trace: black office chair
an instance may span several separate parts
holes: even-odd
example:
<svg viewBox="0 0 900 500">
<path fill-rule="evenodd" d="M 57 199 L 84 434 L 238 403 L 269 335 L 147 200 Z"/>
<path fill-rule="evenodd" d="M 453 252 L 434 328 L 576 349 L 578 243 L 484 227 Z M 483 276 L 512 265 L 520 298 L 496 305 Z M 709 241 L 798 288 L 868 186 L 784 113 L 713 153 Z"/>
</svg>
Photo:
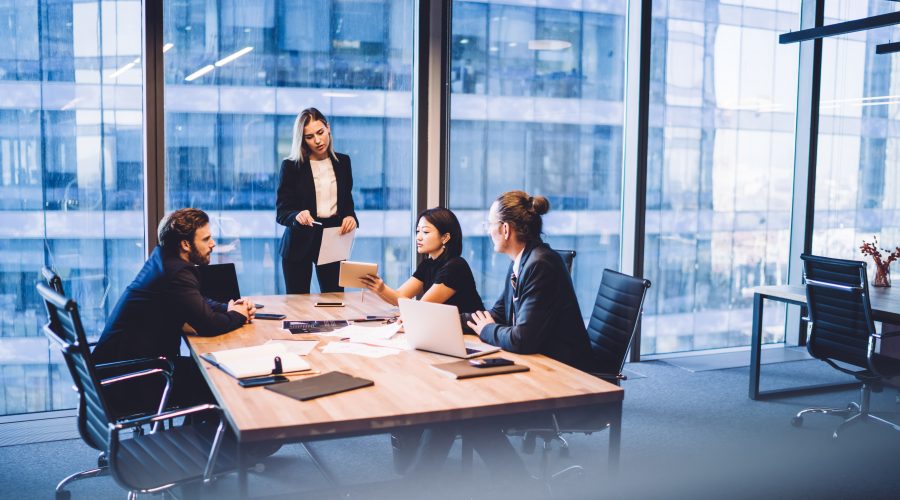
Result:
<svg viewBox="0 0 900 500">
<path fill-rule="evenodd" d="M 574 259 L 576 255 L 576 250 L 561 250 L 555 249 L 556 252 L 562 257 L 565 264 L 569 273 L 571 274 L 573 269 Z"/>
<path fill-rule="evenodd" d="M 85 443 L 102 452 L 102 461 L 97 468 L 73 474 L 62 481 L 56 488 L 56 499 L 69 498 L 71 493 L 64 488 L 74 480 L 109 474 L 122 486 L 129 491 L 129 499 L 138 493 L 159 492 L 189 481 L 202 480 L 207 483 L 216 475 L 234 469 L 237 462 L 234 443 L 223 438 L 224 424 L 221 411 L 217 406 L 209 404 L 122 420 L 113 419 L 103 395 L 101 387 L 149 376 L 163 376 L 167 382 L 160 408 L 165 407 L 168 391 L 169 373 L 159 367 L 100 380 L 92 363 L 77 305 L 45 284 L 37 283 L 37 290 L 44 300 L 48 315 L 48 321 L 43 330 L 48 339 L 61 350 L 79 396 L 78 429 Z M 215 428 L 209 425 L 185 425 L 163 429 L 157 424 L 202 412 L 207 416 L 212 412 L 219 412 L 219 422 Z M 121 433 L 125 430 L 141 430 L 145 425 L 150 427 L 150 433 L 137 432 L 129 439 L 122 439 Z"/>
<path fill-rule="evenodd" d="M 618 385 L 627 378 L 623 373 L 626 357 L 638 326 L 646 291 L 652 285 L 649 280 L 629 276 L 608 269 L 604 269 L 591 317 L 587 326 L 595 368 L 591 374 Z M 546 426 L 524 429 L 507 429 L 508 435 L 521 435 L 523 439 L 523 450 L 527 453 L 533 453 L 537 438 L 543 439 L 542 474 L 546 479 L 547 458 L 554 439 L 561 444 L 560 455 L 568 456 L 568 445 L 563 433 L 582 433 L 589 434 L 606 429 L 609 425 L 580 413 L 554 412 L 545 420 Z M 573 470 L 581 470 L 581 466 L 572 466 L 553 475 L 554 476 Z"/>
<path fill-rule="evenodd" d="M 839 416 L 845 418 L 832 435 L 837 438 L 841 430 L 852 424 L 865 421 L 886 425 L 900 432 L 900 426 L 870 414 L 870 396 L 872 391 L 881 392 L 883 379 L 900 373 L 897 366 L 879 358 L 875 351 L 884 336 L 876 332 L 872 316 L 865 262 L 829 258 L 805 254 L 801 256 L 803 262 L 806 287 L 808 314 L 808 334 L 807 349 L 812 356 L 824 361 L 837 370 L 852 375 L 862 382 L 860 393 L 860 403 L 851 402 L 844 408 L 808 408 L 797 413 L 792 420 L 792 425 L 799 427 L 803 422 L 803 416 L 808 413 L 819 413 Z M 859 368 L 857 370 L 841 367 L 837 361 Z"/>
<path fill-rule="evenodd" d="M 61 295 L 65 295 L 62 281 L 59 275 L 50 267 L 46 266 L 41 268 L 41 272 L 45 282 L 47 283 L 49 287 Z"/>
</svg>

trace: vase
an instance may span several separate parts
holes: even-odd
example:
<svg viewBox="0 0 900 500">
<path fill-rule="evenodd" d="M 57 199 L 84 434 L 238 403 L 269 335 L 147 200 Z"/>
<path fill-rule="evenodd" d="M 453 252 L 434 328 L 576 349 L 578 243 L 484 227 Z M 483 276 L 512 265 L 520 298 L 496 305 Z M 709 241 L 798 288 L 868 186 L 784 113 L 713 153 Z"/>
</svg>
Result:
<svg viewBox="0 0 900 500">
<path fill-rule="evenodd" d="M 874 287 L 891 287 L 889 264 L 877 263 L 875 265 L 875 275 L 872 283 Z"/>
</svg>

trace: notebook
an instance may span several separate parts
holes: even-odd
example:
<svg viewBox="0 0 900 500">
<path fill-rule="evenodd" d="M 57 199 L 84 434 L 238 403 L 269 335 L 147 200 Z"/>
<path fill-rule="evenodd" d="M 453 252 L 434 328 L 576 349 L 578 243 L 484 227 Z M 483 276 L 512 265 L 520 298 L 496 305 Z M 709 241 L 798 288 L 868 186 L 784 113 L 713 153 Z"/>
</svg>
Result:
<svg viewBox="0 0 900 500">
<path fill-rule="evenodd" d="M 509 373 L 525 372 L 531 370 L 528 366 L 516 364 L 500 366 L 481 368 L 471 366 L 467 360 L 454 361 L 454 362 L 430 365 L 440 373 L 458 379 L 462 379 L 500 374 Z"/>
<path fill-rule="evenodd" d="M 320 375 L 309 377 L 291 382 L 267 386 L 266 389 L 298 400 L 303 401 L 374 385 L 374 381 L 368 379 L 352 376 L 342 372 L 334 371 Z"/>
<path fill-rule="evenodd" d="M 272 374 L 275 366 L 275 357 L 279 357 L 283 373 L 305 371 L 310 369 L 309 364 L 297 354 L 291 352 L 285 345 L 275 344 L 265 344 L 255 346 L 224 350 L 202 354 L 199 356 L 238 379 Z"/>
</svg>

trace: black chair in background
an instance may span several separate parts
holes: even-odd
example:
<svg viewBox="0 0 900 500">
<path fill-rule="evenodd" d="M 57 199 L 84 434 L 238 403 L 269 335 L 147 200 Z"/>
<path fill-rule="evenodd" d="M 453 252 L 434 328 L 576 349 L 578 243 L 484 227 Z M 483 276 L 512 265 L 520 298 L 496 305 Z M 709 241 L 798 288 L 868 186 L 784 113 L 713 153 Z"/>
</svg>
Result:
<svg viewBox="0 0 900 500">
<path fill-rule="evenodd" d="M 122 420 L 114 419 L 104 398 L 102 386 L 123 383 L 143 377 L 158 376 L 165 378 L 167 382 L 160 408 L 165 406 L 170 376 L 164 369 L 154 368 L 100 380 L 92 363 L 77 305 L 45 284 L 37 283 L 37 290 L 44 300 L 48 315 L 48 321 L 43 330 L 48 339 L 61 350 L 79 396 L 78 428 L 84 443 L 101 451 L 101 462 L 97 468 L 73 474 L 58 484 L 56 491 L 56 499 L 70 498 L 70 492 L 64 489 L 67 484 L 80 479 L 109 474 L 122 486 L 129 490 L 129 499 L 138 493 L 159 492 L 189 481 L 201 480 L 208 481 L 216 474 L 234 469 L 237 462 L 232 442 L 223 443 L 224 422 L 221 411 L 217 406 L 209 404 Z M 161 429 L 158 423 L 200 413 L 219 412 L 218 426 L 191 425 Z M 150 427 L 150 433 L 134 432 L 131 438 L 123 439 L 122 432 L 126 430 L 141 430 L 146 426 Z"/>
<path fill-rule="evenodd" d="M 571 275 L 576 254 L 576 250 L 562 250 L 554 249 L 563 259 L 568 271 Z"/>
<path fill-rule="evenodd" d="M 44 266 L 41 270 L 42 275 L 44 280 L 48 285 L 52 289 L 61 295 L 65 295 L 62 281 L 59 275 L 50 267 Z"/>
<path fill-rule="evenodd" d="M 627 378 L 623 373 L 626 357 L 637 330 L 647 289 L 652 285 L 649 280 L 629 276 L 608 269 L 604 269 L 591 317 L 587 326 L 595 368 L 591 374 L 618 385 Z M 521 435 L 523 439 L 523 448 L 526 453 L 533 453 L 538 437 L 544 442 L 542 454 L 542 476 L 546 478 L 547 461 L 552 441 L 559 441 L 561 445 L 560 452 L 565 457 L 568 453 L 568 444 L 562 434 L 569 433 L 582 433 L 589 434 L 607 429 L 608 425 L 581 413 L 553 412 L 546 420 L 547 426 L 523 429 L 507 429 L 508 435 Z M 558 475 L 571 470 L 581 470 L 581 466 L 572 466 L 554 475 Z"/>
<path fill-rule="evenodd" d="M 865 262 L 837 259 L 805 254 L 801 257 L 804 267 L 808 313 L 808 332 L 807 349 L 812 356 L 825 362 L 837 370 L 855 376 L 862 384 L 860 391 L 860 403 L 851 402 L 844 408 L 808 408 L 797 413 L 792 420 L 792 425 L 799 427 L 803 422 L 803 416 L 808 413 L 819 413 L 839 416 L 845 419 L 832 434 L 836 439 L 841 430 L 852 424 L 865 421 L 886 425 L 900 431 L 900 426 L 870 414 L 870 392 L 881 392 L 883 379 L 900 373 L 896 364 L 879 358 L 875 349 L 886 336 L 877 332 L 872 317 Z M 839 366 L 838 362 L 853 366 L 855 370 Z"/>
</svg>

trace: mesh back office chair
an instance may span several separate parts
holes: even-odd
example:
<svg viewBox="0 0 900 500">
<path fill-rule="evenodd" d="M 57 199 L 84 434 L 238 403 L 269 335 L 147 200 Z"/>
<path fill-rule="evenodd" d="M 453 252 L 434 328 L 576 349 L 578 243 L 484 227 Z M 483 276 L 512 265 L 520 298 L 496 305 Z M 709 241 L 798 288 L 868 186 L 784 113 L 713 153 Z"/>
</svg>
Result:
<svg viewBox="0 0 900 500">
<path fill-rule="evenodd" d="M 568 271 L 571 275 L 576 254 L 576 250 L 560 250 L 554 249 L 562 258 L 566 266 Z"/>
<path fill-rule="evenodd" d="M 604 268 L 594 307 L 587 328 L 595 364 L 593 375 L 618 385 L 627 378 L 623 373 L 627 354 L 637 329 L 646 292 L 651 285 L 649 280 L 629 276 Z M 564 433 L 590 433 L 606 429 L 606 424 L 594 421 L 588 414 L 558 412 L 551 414 L 547 427 L 524 429 L 508 429 L 507 434 L 523 436 L 523 449 L 529 453 L 533 452 L 537 437 L 544 441 L 542 460 L 542 475 L 546 477 L 547 458 L 552 440 L 561 442 L 560 453 L 565 456 L 568 452 L 568 444 L 563 437 Z M 554 475 L 575 469 L 581 470 L 581 466 L 573 466 Z"/>
<path fill-rule="evenodd" d="M 900 431 L 900 426 L 870 414 L 870 396 L 872 391 L 880 392 L 883 378 L 900 373 L 896 366 L 891 366 L 875 353 L 876 345 L 882 340 L 883 335 L 876 332 L 872 317 L 865 262 L 835 259 L 805 254 L 801 256 L 803 262 L 809 318 L 808 324 L 809 334 L 807 346 L 809 353 L 814 357 L 824 361 L 837 370 L 852 375 L 862 382 L 860 393 L 860 403 L 851 402 L 846 408 L 809 408 L 801 411 L 791 420 L 794 426 L 801 426 L 805 413 L 819 413 L 840 416 L 846 418 L 833 433 L 833 437 L 837 438 L 841 430 L 854 423 L 866 421 L 882 424 Z M 857 370 L 842 367 L 835 362 L 840 362 L 854 366 Z"/>
<path fill-rule="evenodd" d="M 146 376 L 162 376 L 169 380 L 169 374 L 161 368 L 154 368 L 100 380 L 92 363 L 77 304 L 58 293 L 43 283 L 37 283 L 37 290 L 44 300 L 48 315 L 48 321 L 43 330 L 48 339 L 61 350 L 80 399 L 78 422 L 79 431 L 86 444 L 103 452 L 104 463 L 99 468 L 74 474 L 61 482 L 56 491 L 57 499 L 70 497 L 70 492 L 63 488 L 74 480 L 111 473 L 116 482 L 127 489 L 131 499 L 138 492 L 159 492 L 184 482 L 202 479 L 207 481 L 220 472 L 234 469 L 237 462 L 233 443 L 223 439 L 224 425 L 219 407 L 210 404 L 122 420 L 114 419 L 101 391 L 103 386 L 120 383 Z M 218 411 L 220 419 L 217 427 L 194 425 L 160 429 L 157 424 L 177 418 L 209 411 Z M 149 434 L 137 432 L 129 439 L 122 439 L 121 431 L 140 429 L 144 426 L 152 426 Z M 167 389 L 162 399 L 160 408 L 165 406 Z"/>
<path fill-rule="evenodd" d="M 146 358 L 93 365 L 99 378 L 106 378 L 151 370 L 158 370 L 151 374 L 158 374 L 165 379 L 166 383 L 162 390 L 159 408 L 147 408 L 145 413 L 159 412 L 166 407 L 170 381 L 173 370 L 172 364 L 164 357 L 158 358 Z M 56 488 L 56 498 L 67 498 L 69 493 L 65 488 L 69 484 L 77 480 L 106 475 L 108 474 L 108 463 L 105 443 L 93 439 L 88 428 L 87 405 L 82 394 L 79 398 L 77 417 L 79 432 L 86 444 L 100 451 L 96 468 L 74 473 L 62 480 Z M 60 276 L 50 267 L 45 266 L 41 270 L 41 274 L 48 287 L 61 296 L 65 296 L 63 283 Z M 116 418 L 126 416 L 113 413 Z M 92 347 L 95 343 L 87 342 L 88 347 Z M 129 415 L 134 418 L 139 415 Z M 69 366 L 70 372 L 74 368 Z"/>
</svg>

